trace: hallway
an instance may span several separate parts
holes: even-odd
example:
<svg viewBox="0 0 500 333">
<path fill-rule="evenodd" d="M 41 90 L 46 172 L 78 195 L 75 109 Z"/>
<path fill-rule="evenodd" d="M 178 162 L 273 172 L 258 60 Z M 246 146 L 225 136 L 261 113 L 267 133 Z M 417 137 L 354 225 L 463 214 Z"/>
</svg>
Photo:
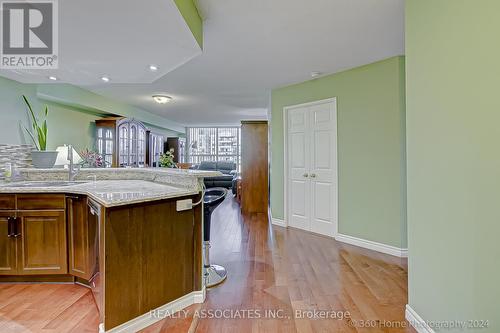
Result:
<svg viewBox="0 0 500 333">
<path fill-rule="evenodd" d="M 242 217 L 239 211 L 239 205 L 229 196 L 214 213 L 212 221 L 212 262 L 224 265 L 228 271 L 228 279 L 221 285 L 208 291 L 206 304 L 189 307 L 190 311 L 162 321 L 142 331 L 144 333 L 175 332 L 326 332 L 414 332 L 413 328 L 406 328 L 409 324 L 404 319 L 404 309 L 407 302 L 407 279 L 406 260 L 339 243 L 329 238 L 293 229 L 286 229 L 274 226 L 269 229 L 266 216 L 258 215 Z M 297 318 L 299 309 L 302 317 L 317 315 L 315 319 Z M 316 318 L 323 315 L 330 316 L 329 320 Z M 210 315 L 218 318 L 202 318 Z"/>
</svg>

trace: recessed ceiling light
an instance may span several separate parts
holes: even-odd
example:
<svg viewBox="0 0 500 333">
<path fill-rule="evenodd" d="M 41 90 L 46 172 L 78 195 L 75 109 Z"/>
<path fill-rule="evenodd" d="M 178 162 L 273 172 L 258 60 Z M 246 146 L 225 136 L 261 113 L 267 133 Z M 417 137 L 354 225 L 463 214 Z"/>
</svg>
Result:
<svg viewBox="0 0 500 333">
<path fill-rule="evenodd" d="M 165 104 L 171 101 L 172 99 L 172 97 L 165 95 L 154 95 L 152 96 L 155 102 L 159 104 Z"/>
<path fill-rule="evenodd" d="M 321 74 L 322 76 L 322 72 L 317 71 L 313 71 L 312 73 L 311 71 L 311 76 L 312 78 L 316 78 L 320 76 Z"/>
<path fill-rule="evenodd" d="M 153 72 L 157 71 L 159 69 L 157 65 L 152 64 L 150 65 L 149 66 L 149 70 Z"/>
<path fill-rule="evenodd" d="M 48 78 L 53 81 L 57 81 L 59 79 L 57 77 L 53 76 L 49 76 Z"/>
<path fill-rule="evenodd" d="M 110 78 L 106 76 L 102 76 L 101 79 L 101 80 L 105 82 L 109 82 L 110 80 Z"/>
</svg>

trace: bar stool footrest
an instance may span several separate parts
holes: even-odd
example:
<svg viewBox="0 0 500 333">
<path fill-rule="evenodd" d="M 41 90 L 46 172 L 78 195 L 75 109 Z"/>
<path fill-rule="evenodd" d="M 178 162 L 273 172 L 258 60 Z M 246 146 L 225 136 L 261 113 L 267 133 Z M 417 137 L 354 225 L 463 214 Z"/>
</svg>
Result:
<svg viewBox="0 0 500 333">
<path fill-rule="evenodd" d="M 206 268 L 205 271 L 205 284 L 207 288 L 210 288 L 218 285 L 223 282 L 224 282 L 227 277 L 227 272 L 225 268 L 225 267 L 218 265 L 210 265 L 210 267 Z"/>
</svg>

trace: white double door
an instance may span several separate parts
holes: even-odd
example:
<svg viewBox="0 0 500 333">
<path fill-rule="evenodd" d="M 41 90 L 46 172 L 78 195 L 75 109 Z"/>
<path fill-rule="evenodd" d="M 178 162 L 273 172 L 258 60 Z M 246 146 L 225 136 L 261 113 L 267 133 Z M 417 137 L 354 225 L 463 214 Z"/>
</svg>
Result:
<svg viewBox="0 0 500 333">
<path fill-rule="evenodd" d="M 336 102 L 335 98 L 327 100 L 287 107 L 284 110 L 287 141 L 287 156 L 286 191 L 285 195 L 287 207 L 287 221 L 290 226 L 333 237 L 337 229 L 337 133 Z"/>
</svg>

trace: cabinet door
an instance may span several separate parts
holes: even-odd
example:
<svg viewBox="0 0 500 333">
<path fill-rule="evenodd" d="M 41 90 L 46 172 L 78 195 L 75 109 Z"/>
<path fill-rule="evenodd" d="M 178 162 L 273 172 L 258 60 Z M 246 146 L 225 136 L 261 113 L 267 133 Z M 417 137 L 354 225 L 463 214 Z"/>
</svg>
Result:
<svg viewBox="0 0 500 333">
<path fill-rule="evenodd" d="M 69 273 L 89 281 L 95 271 L 96 259 L 95 247 L 96 245 L 96 218 L 92 214 L 88 214 L 87 207 L 86 198 L 82 197 L 68 198 L 67 206 L 68 234 Z"/>
<path fill-rule="evenodd" d="M 104 165 L 106 167 L 111 167 L 115 166 L 115 141 L 114 130 L 113 128 L 105 127 L 98 126 L 96 132 L 96 144 L 98 153 L 102 156 Z"/>
<path fill-rule="evenodd" d="M 68 274 L 67 263 L 66 224 L 64 211 L 31 211 L 29 212 L 18 212 L 18 227 L 21 234 L 18 238 L 18 256 L 19 274 L 27 275 L 46 274 Z"/>
<path fill-rule="evenodd" d="M 16 248 L 16 240 L 13 236 L 9 236 L 9 232 L 12 232 L 9 229 L 9 218 L 14 217 L 16 212 L 7 212 L 0 212 L 0 275 L 13 275 L 17 273 Z M 14 221 L 10 224 L 12 225 L 16 222 Z"/>
<path fill-rule="evenodd" d="M 118 128 L 118 166 L 121 167 L 128 166 L 129 164 L 129 127 L 128 123 L 122 123 Z"/>
<path fill-rule="evenodd" d="M 135 123 L 131 123 L 130 125 L 129 132 L 130 143 L 129 144 L 130 149 L 129 152 L 129 165 L 135 167 L 139 166 L 138 165 L 138 129 L 137 125 Z"/>
<path fill-rule="evenodd" d="M 138 166 L 140 167 L 144 167 L 146 163 L 146 130 L 141 126 L 140 125 L 138 130 L 137 151 L 137 156 Z"/>
</svg>

